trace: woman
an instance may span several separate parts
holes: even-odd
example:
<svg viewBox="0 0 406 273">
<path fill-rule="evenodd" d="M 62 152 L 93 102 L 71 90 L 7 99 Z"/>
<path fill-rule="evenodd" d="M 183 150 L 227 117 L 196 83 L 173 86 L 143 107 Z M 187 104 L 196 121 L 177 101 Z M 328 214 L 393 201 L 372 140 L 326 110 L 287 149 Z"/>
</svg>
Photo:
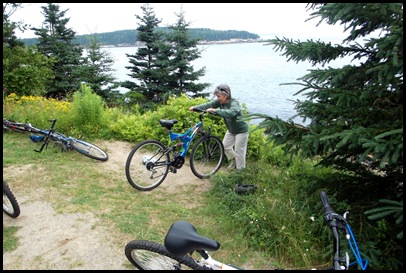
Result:
<svg viewBox="0 0 406 273">
<path fill-rule="evenodd" d="M 192 111 L 196 108 L 209 111 L 207 112 L 215 113 L 224 119 L 227 130 L 223 139 L 223 143 L 225 150 L 225 154 L 230 163 L 227 169 L 236 169 L 238 170 L 246 167 L 246 159 L 247 147 L 249 132 L 249 124 L 244 120 L 239 118 L 242 114 L 242 108 L 237 100 L 231 97 L 231 91 L 229 86 L 225 84 L 221 84 L 215 88 L 214 94 L 217 98 L 217 100 L 199 105 L 190 107 L 188 111 Z"/>
</svg>

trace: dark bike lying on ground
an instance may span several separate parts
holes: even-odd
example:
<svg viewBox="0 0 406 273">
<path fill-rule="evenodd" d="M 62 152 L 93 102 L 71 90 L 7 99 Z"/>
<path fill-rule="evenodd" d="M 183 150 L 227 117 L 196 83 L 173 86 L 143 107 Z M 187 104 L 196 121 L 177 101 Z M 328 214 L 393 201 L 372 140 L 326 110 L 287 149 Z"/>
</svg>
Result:
<svg viewBox="0 0 406 273">
<path fill-rule="evenodd" d="M 40 129 L 35 127 L 29 122 L 22 123 L 10 121 L 4 118 L 3 119 L 3 131 L 10 130 L 20 132 L 30 132 L 38 135 L 31 134 L 30 139 L 35 142 L 44 142 L 39 150 L 34 150 L 37 152 L 42 152 L 42 150 L 48 146 L 50 140 L 54 141 L 54 145 L 61 145 L 62 151 L 66 151 L 75 150 L 81 154 L 85 156 L 96 160 L 103 161 L 108 161 L 108 154 L 100 148 L 95 145 L 79 139 L 72 137 L 68 137 L 56 131 L 55 131 L 54 127 L 56 122 L 56 119 L 49 120 L 52 124 L 49 130 Z"/>
<path fill-rule="evenodd" d="M 172 128 L 178 121 L 177 119 L 167 120 L 160 119 L 159 124 L 168 131 L 171 141 L 177 141 L 173 146 L 167 146 L 156 140 L 146 140 L 141 142 L 134 147 L 127 158 L 125 169 L 127 179 L 131 186 L 140 191 L 149 191 L 159 186 L 165 179 L 169 171 L 175 173 L 184 165 L 186 155 L 194 139 L 198 136 L 192 147 L 189 161 L 191 170 L 196 177 L 203 179 L 208 178 L 215 174 L 220 168 L 223 162 L 225 157 L 223 144 L 221 139 L 211 134 L 210 127 L 205 128 L 203 124 L 203 117 L 208 111 L 194 108 L 195 112 L 201 112 L 199 115 L 199 121 L 182 133 L 173 133 Z"/>
<path fill-rule="evenodd" d="M 16 198 L 10 188 L 7 182 L 3 179 L 3 212 L 7 214 L 9 216 L 13 218 L 17 218 L 20 214 L 20 208 Z"/>
<path fill-rule="evenodd" d="M 134 240 L 128 243 L 125 248 L 125 254 L 128 260 L 137 268 L 141 270 L 234 270 L 243 269 L 230 264 L 225 264 L 212 258 L 207 251 L 217 251 L 220 247 L 220 243 L 213 239 L 205 237 L 197 233 L 196 228 L 188 222 L 184 221 L 177 221 L 171 225 L 164 240 L 164 245 L 153 241 L 145 240 Z M 350 266 L 358 264 L 361 270 L 366 270 L 368 264 L 367 260 L 362 258 L 350 226 L 347 220 L 348 211 L 341 215 L 336 213 L 331 206 L 326 193 L 322 190 L 320 195 L 324 208 L 324 220 L 332 231 L 333 239 L 333 248 L 332 267 L 326 269 L 339 270 L 348 270 Z M 347 251 L 341 257 L 340 232 L 344 234 L 356 260 L 351 263 Z M 192 255 L 197 252 L 201 258 L 196 259 Z"/>
</svg>

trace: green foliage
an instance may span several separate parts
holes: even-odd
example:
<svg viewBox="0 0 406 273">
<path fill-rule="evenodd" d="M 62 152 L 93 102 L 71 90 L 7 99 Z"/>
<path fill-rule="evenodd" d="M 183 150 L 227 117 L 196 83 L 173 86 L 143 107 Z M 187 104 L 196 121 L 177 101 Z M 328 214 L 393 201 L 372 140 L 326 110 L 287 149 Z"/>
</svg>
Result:
<svg viewBox="0 0 406 273">
<path fill-rule="evenodd" d="M 23 48 L 25 47 L 18 47 L 8 48 L 3 42 L 3 96 L 6 96 L 12 93 L 14 93 L 20 96 L 25 95 L 33 95 L 37 96 L 46 94 L 46 83 L 53 80 L 53 74 L 51 68 L 50 68 L 53 62 L 53 58 L 49 58 L 38 52 L 35 47 Z"/>
<path fill-rule="evenodd" d="M 3 3 L 3 51 L 5 47 L 9 48 L 20 47 L 24 47 L 24 43 L 16 38 L 15 34 L 15 30 L 18 28 L 22 30 L 26 30 L 27 26 L 24 22 L 14 22 L 10 20 L 10 18 L 14 12 L 21 8 L 22 7 L 22 3 Z M 3 58 L 4 60 L 4 55 Z"/>
<path fill-rule="evenodd" d="M 3 99 L 7 96 L 13 93 L 20 96 L 25 95 L 42 95 L 46 92 L 45 87 L 47 82 L 53 80 L 53 75 L 50 68 L 53 62 L 53 58 L 49 58 L 38 52 L 37 47 L 24 47 L 23 43 L 17 39 L 14 32 L 16 28 L 24 30 L 27 26 L 22 22 L 14 22 L 10 21 L 10 16 L 17 10 L 21 8 L 21 3 L 3 3 Z"/>
<path fill-rule="evenodd" d="M 112 132 L 112 136 L 117 139 L 120 139 L 132 142 L 138 142 L 142 140 L 150 138 L 151 127 L 146 127 L 144 121 L 147 116 L 136 113 L 134 114 L 119 117 L 115 122 L 110 125 L 110 129 Z"/>
<path fill-rule="evenodd" d="M 397 234 L 396 238 L 400 240 L 404 239 L 403 238 L 403 200 L 401 201 L 396 201 L 384 199 L 380 199 L 379 202 L 388 205 L 386 206 L 371 209 L 365 212 L 365 215 L 368 215 L 368 219 L 371 220 L 377 220 L 391 216 L 396 220 L 395 223 L 401 231 Z M 397 196 L 400 198 L 403 196 Z"/>
<path fill-rule="evenodd" d="M 191 62 L 200 57 L 200 51 L 197 47 L 198 40 L 190 37 L 182 10 L 178 15 L 178 19 L 176 23 L 170 27 L 170 31 L 164 33 L 158 29 L 158 25 L 161 21 L 156 16 L 153 8 L 149 4 L 145 4 L 141 7 L 143 16 L 136 15 L 137 19 L 141 22 L 137 30 L 138 41 L 142 42 L 144 46 L 138 48 L 136 53 L 132 55 L 127 54 L 131 66 L 125 67 L 131 71 L 130 77 L 136 80 L 123 82 L 121 86 L 129 89 L 129 93 L 141 93 L 145 100 L 141 103 L 161 103 L 165 104 L 172 95 L 179 95 L 183 93 L 190 92 L 195 95 L 206 96 L 207 94 L 201 92 L 210 84 L 204 83 L 193 83 L 204 75 L 204 68 L 194 72 Z"/>
<path fill-rule="evenodd" d="M 213 186 L 209 193 L 210 197 L 214 199 L 210 204 L 210 209 L 231 227 L 244 230 L 244 236 L 250 238 L 250 246 L 257 250 L 264 251 L 277 262 L 276 266 L 287 269 L 309 269 L 313 268 L 322 269 L 331 266 L 333 248 L 331 231 L 323 220 L 323 208 L 319 197 L 320 190 L 325 190 L 335 211 L 341 214 L 348 210 L 350 211 L 349 221 L 363 257 L 369 260 L 368 269 L 399 269 L 403 266 L 400 256 L 402 252 L 402 245 L 400 241 L 396 242 L 392 241 L 389 233 L 393 231 L 393 225 L 388 222 L 380 221 L 378 227 L 372 226 L 364 216 L 365 203 L 358 202 L 360 194 L 352 187 L 347 187 L 341 196 L 343 184 L 340 180 L 346 177 L 345 173 L 337 172 L 333 169 L 320 166 L 316 167 L 317 163 L 281 154 L 281 150 L 276 148 L 268 151 L 267 157 L 277 159 L 281 162 L 290 162 L 285 166 L 281 164 L 275 166 L 261 160 L 249 163 L 246 169 L 238 172 L 222 173 L 212 178 Z M 237 182 L 248 184 L 255 184 L 259 187 L 255 194 L 247 195 L 235 195 L 234 188 Z M 355 258 L 343 236 L 342 251 L 348 251 L 352 262 Z M 336 185 L 329 185 L 328 181 L 335 181 Z M 392 254 L 387 253 L 387 249 L 391 249 Z"/>
<path fill-rule="evenodd" d="M 370 264 L 374 265 L 376 269 L 391 269 L 396 270 L 403 269 L 403 201 L 399 202 L 385 199 L 380 199 L 379 203 L 389 205 L 387 206 L 378 207 L 365 211 L 364 213 L 370 221 L 364 230 L 361 238 L 373 238 L 372 240 L 365 241 L 365 239 L 361 242 L 365 247 L 362 254 L 369 259 Z"/>
<path fill-rule="evenodd" d="M 169 144 L 169 138 L 166 129 L 160 126 L 159 121 L 161 119 L 177 119 L 178 122 L 173 129 L 174 132 L 183 132 L 198 121 L 198 115 L 188 111 L 188 107 L 207 101 L 201 98 L 191 100 L 186 95 L 182 95 L 178 97 L 173 96 L 169 99 L 167 104 L 160 107 L 155 111 L 153 111 L 142 114 L 138 111 L 133 111 L 133 114 L 117 119 L 115 123 L 111 125 L 111 129 L 114 133 L 114 136 L 121 139 L 133 142 L 138 142 L 147 139 L 157 139 L 165 144 Z M 210 118 L 204 118 L 205 125 L 211 127 L 213 134 L 217 135 L 218 133 L 223 134 L 225 131 L 223 121 L 211 115 Z"/>
<path fill-rule="evenodd" d="M 104 110 L 105 104 L 101 97 L 94 93 L 90 87 L 84 84 L 82 84 L 79 90 L 73 94 L 73 100 L 72 105 L 73 111 L 71 119 L 71 123 L 75 129 L 75 132 L 80 135 L 84 134 L 88 136 L 97 135 L 101 128 L 106 126 L 104 118 Z"/>
<path fill-rule="evenodd" d="M 323 241 L 317 236 L 323 223 L 319 195 L 312 190 L 312 176 L 322 176 L 327 172 L 332 171 L 321 167 L 315 168 L 311 162 L 297 159 L 290 160 L 288 156 L 280 154 L 280 149 L 275 149 L 275 155 L 270 155 L 273 149 L 269 149 L 268 157 L 277 158 L 281 156 L 280 161 L 285 162 L 291 161 L 294 168 L 286 166 L 274 167 L 267 162 L 259 161 L 249 162 L 247 169 L 238 172 L 224 173 L 215 176 L 212 180 L 214 184 L 212 189 L 209 193 L 216 201 L 210 203 L 211 210 L 222 216 L 223 221 L 227 221 L 234 228 L 242 229 L 246 237 L 250 238 L 250 244 L 254 249 L 264 251 L 278 261 L 277 267 L 287 268 L 292 263 L 296 269 L 309 269 L 321 263 L 320 257 L 324 254 Z M 254 195 L 238 195 L 233 191 L 237 182 L 248 184 L 255 184 L 259 187 Z M 331 255 L 323 260 L 327 264 L 331 259 Z M 319 224 L 315 226 L 315 221 Z"/>
<path fill-rule="evenodd" d="M 102 46 L 101 42 L 97 38 L 97 36 L 93 34 L 94 35 L 89 36 L 89 40 L 88 44 L 86 48 L 86 56 L 83 57 L 83 64 L 80 69 L 83 71 L 80 74 L 82 79 L 82 83 L 87 83 L 92 90 L 106 101 L 112 101 L 115 96 L 114 94 L 120 92 L 114 89 L 117 88 L 119 84 L 115 82 L 116 78 L 112 74 L 113 70 L 112 67 L 114 60 L 109 52 L 102 50 L 101 46 Z"/>
<path fill-rule="evenodd" d="M 340 44 L 333 45 L 326 42 L 309 40 L 305 41 L 296 41 L 286 38 L 277 38 L 269 40 L 269 45 L 273 45 L 276 51 L 280 51 L 290 61 L 310 61 L 315 68 L 294 83 L 284 83 L 299 86 L 296 95 L 301 94 L 307 99 L 295 101 L 297 115 L 311 122 L 306 126 L 296 124 L 291 120 L 284 121 L 278 118 L 257 114 L 249 116 L 266 118 L 258 127 L 265 130 L 271 143 L 281 146 L 287 154 L 295 154 L 311 159 L 316 157 L 320 159 L 319 163 L 324 166 L 330 166 L 350 173 L 354 176 L 363 176 L 364 190 L 374 191 L 371 181 L 379 181 L 389 188 L 397 191 L 392 193 L 383 189 L 377 197 L 381 199 L 390 199 L 392 195 L 404 191 L 399 185 L 403 180 L 403 52 L 401 48 L 403 41 L 403 3 L 315 3 L 308 6 L 312 11 L 310 19 L 318 18 L 332 25 L 340 22 L 349 32 L 348 37 Z M 339 68 L 325 67 L 328 63 L 343 57 L 347 58 L 352 62 Z"/>
<path fill-rule="evenodd" d="M 168 95 L 172 94 L 179 95 L 185 93 L 191 93 L 195 96 L 207 96 L 207 94 L 201 92 L 210 85 L 207 83 L 194 83 L 201 77 L 205 75 L 205 67 L 195 71 L 192 63 L 201 56 L 201 51 L 197 47 L 199 39 L 192 39 L 189 30 L 189 23 L 186 23 L 182 8 L 180 12 L 177 16 L 177 22 L 169 28 L 171 30 L 166 33 L 166 40 L 170 45 L 170 56 L 168 63 L 170 68 L 169 73 L 169 80 L 170 84 L 167 89 L 166 94 Z"/>
<path fill-rule="evenodd" d="M 3 117 L 16 122 L 24 122 L 27 120 L 33 125 L 38 128 L 44 129 L 48 129 L 51 125 L 49 121 L 51 119 L 57 119 L 56 129 L 63 133 L 68 133 L 72 126 L 70 122 L 71 110 L 71 106 L 69 102 L 63 101 L 57 101 L 54 99 L 46 99 L 43 97 L 35 96 L 17 96 L 16 94 L 12 93 L 3 100 Z"/>
<path fill-rule="evenodd" d="M 264 163 L 271 165 L 271 166 L 286 167 L 290 165 L 290 162 L 289 157 L 286 156 L 281 146 L 277 146 L 272 142 L 265 142 L 265 138 L 263 134 L 261 139 L 266 143 L 261 143 L 259 140 L 255 141 L 251 144 L 249 146 L 255 145 L 259 145 L 259 151 L 261 152 L 257 153 L 260 155 L 259 159 Z M 250 134 L 250 140 L 252 137 L 253 133 L 258 133 L 264 131 L 262 130 L 255 130 L 254 132 Z"/>
<path fill-rule="evenodd" d="M 304 42 L 277 38 L 268 41 L 277 51 L 281 50 L 288 60 L 298 61 L 310 61 L 314 66 L 319 65 L 324 66 L 335 59 L 343 57 L 351 58 L 352 63 L 339 68 L 315 68 L 301 78 L 299 83 L 285 83 L 301 86 L 296 94 L 304 95 L 308 99 L 296 102 L 297 115 L 311 121 L 308 126 L 295 125 L 291 120 L 285 121 L 276 118 L 255 114 L 251 116 L 266 118 L 258 127 L 265 129 L 271 143 L 282 146 L 286 154 L 296 154 L 308 158 L 320 158 L 319 165 L 329 166 L 346 174 L 326 181 L 330 188 L 339 188 L 336 194 L 348 199 L 350 191 L 352 200 L 358 203 L 358 207 L 366 206 L 370 207 L 376 200 L 385 200 L 391 202 L 397 194 L 403 195 L 403 60 L 402 44 L 403 40 L 403 3 L 323 3 L 321 4 L 309 4 L 313 12 L 310 19 L 317 18 L 333 25 L 337 23 L 343 24 L 350 33 L 341 45 L 309 40 Z M 361 239 L 370 237 L 362 251 L 370 261 L 371 268 L 402 269 L 403 246 L 399 238 L 403 238 L 403 203 L 391 203 L 389 206 L 375 208 L 366 212 L 370 219 L 380 220 L 375 227 L 365 223 L 368 227 L 361 235 Z M 389 219 L 389 214 L 396 218 Z M 357 191 L 359 196 L 355 199 Z"/>
<path fill-rule="evenodd" d="M 78 70 L 82 53 L 82 47 L 73 43 L 75 32 L 65 26 L 69 20 L 69 19 L 64 18 L 66 11 L 60 11 L 58 4 L 51 3 L 47 3 L 46 6 L 42 6 L 43 14 L 45 18 L 41 28 L 31 28 L 35 31 L 35 35 L 39 36 L 37 46 L 39 51 L 46 56 L 54 56 L 55 60 L 52 67 L 54 75 L 54 80 L 47 83 L 47 96 L 57 98 L 65 98 L 74 91 L 79 89 L 81 76 L 80 74 L 82 71 Z"/>
<path fill-rule="evenodd" d="M 264 136 L 263 130 L 255 130 L 256 126 L 254 125 L 250 125 L 250 129 L 247 147 L 247 160 L 254 160 L 263 159 L 263 155 L 266 150 L 267 150 L 268 145 L 266 144 L 266 140 Z"/>
<path fill-rule="evenodd" d="M 163 43 L 162 38 L 163 34 L 155 29 L 161 21 L 156 16 L 153 8 L 148 3 L 141 6 L 143 16 L 136 15 L 136 17 L 141 23 L 137 29 L 137 34 L 138 40 L 144 43 L 144 47 L 138 47 L 136 54 L 126 54 L 129 59 L 131 66 L 125 67 L 132 72 L 128 75 L 132 78 L 136 79 L 136 82 L 127 81 L 121 84 L 122 86 L 130 90 L 129 92 L 139 92 L 145 97 L 146 101 L 158 100 L 162 92 L 162 88 L 168 84 L 168 66 L 166 54 L 168 52 L 169 46 Z"/>
</svg>

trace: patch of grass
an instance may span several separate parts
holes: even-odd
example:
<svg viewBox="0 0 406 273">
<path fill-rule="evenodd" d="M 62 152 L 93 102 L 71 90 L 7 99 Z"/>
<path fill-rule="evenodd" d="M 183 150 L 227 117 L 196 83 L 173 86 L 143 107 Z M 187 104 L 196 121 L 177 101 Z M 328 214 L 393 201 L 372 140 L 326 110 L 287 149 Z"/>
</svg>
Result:
<svg viewBox="0 0 406 273">
<path fill-rule="evenodd" d="M 18 239 L 15 234 L 21 228 L 19 227 L 12 226 L 8 227 L 3 226 L 3 253 L 15 250 L 18 246 Z"/>
</svg>

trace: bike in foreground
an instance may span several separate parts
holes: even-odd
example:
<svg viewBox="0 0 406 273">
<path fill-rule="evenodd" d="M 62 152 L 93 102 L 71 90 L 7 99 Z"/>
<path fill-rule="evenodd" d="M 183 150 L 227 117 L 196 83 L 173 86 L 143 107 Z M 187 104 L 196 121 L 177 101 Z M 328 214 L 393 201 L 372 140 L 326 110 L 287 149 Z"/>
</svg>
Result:
<svg viewBox="0 0 406 273">
<path fill-rule="evenodd" d="M 169 172 L 176 173 L 184 165 L 186 155 L 190 148 L 194 139 L 198 140 L 193 144 L 189 160 L 191 170 L 196 177 L 203 179 L 208 178 L 213 175 L 220 169 L 225 157 L 223 144 L 221 139 L 216 136 L 211 135 L 210 128 L 205 128 L 203 122 L 203 116 L 209 112 L 199 109 L 195 109 L 196 112 L 200 112 L 198 122 L 183 133 L 173 133 L 172 128 L 178 121 L 177 119 L 167 120 L 160 119 L 159 124 L 167 130 L 171 141 L 176 141 L 176 143 L 169 147 L 156 140 L 146 140 L 141 142 L 132 149 L 127 159 L 125 169 L 127 179 L 131 186 L 140 191 L 149 191 L 159 186 L 165 179 Z"/>
<path fill-rule="evenodd" d="M 10 188 L 7 182 L 3 179 L 3 212 L 5 213 L 9 216 L 13 218 L 17 218 L 20 214 L 20 207 L 18 203 L 16 198 Z"/>
<path fill-rule="evenodd" d="M 210 255 L 208 251 L 217 251 L 220 247 L 220 243 L 213 239 L 205 237 L 199 234 L 196 229 L 191 223 L 184 221 L 178 221 L 173 223 L 168 231 L 164 240 L 164 245 L 148 240 L 134 240 L 129 242 L 125 248 L 125 254 L 127 258 L 137 269 L 144 270 L 238 270 L 242 268 L 213 259 Z M 333 239 L 333 248 L 332 267 L 326 269 L 339 270 L 347 270 L 353 265 L 358 264 L 362 270 L 366 270 L 369 261 L 362 258 L 350 226 L 347 220 L 348 211 L 341 215 L 335 212 L 331 206 L 327 194 L 322 191 L 320 195 L 324 208 L 324 220 L 332 231 Z M 352 263 L 347 252 L 341 256 L 340 233 L 344 234 L 356 260 Z M 198 254 L 199 260 L 193 257 L 194 252 Z"/>
<path fill-rule="evenodd" d="M 54 127 L 57 120 L 53 119 L 49 120 L 51 123 L 51 128 L 48 130 L 40 129 L 35 127 L 29 122 L 22 123 L 10 121 L 4 118 L 3 119 L 3 131 L 10 130 L 20 132 L 28 132 L 35 133 L 30 135 L 30 139 L 35 142 L 43 142 L 43 143 L 40 149 L 35 151 L 40 153 L 43 149 L 48 147 L 49 142 L 52 140 L 55 146 L 61 145 L 62 151 L 66 151 L 75 150 L 81 154 L 87 157 L 100 161 L 108 161 L 108 154 L 103 150 L 97 146 L 88 142 L 73 137 L 69 137 L 56 131 Z"/>
</svg>

